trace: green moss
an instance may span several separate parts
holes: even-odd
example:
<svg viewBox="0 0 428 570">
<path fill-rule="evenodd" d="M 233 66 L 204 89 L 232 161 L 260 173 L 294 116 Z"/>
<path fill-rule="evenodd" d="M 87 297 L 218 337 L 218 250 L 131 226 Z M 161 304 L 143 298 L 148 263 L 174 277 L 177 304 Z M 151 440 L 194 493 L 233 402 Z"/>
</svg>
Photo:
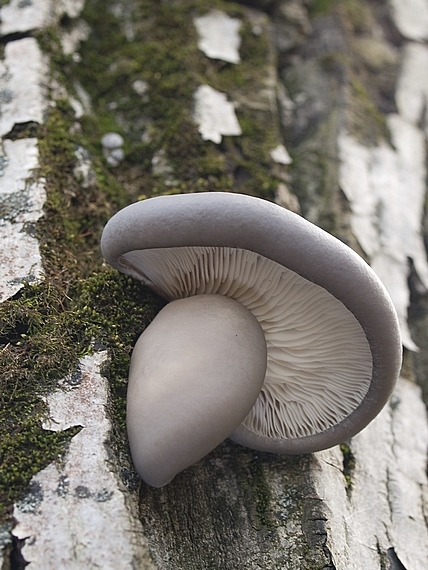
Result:
<svg viewBox="0 0 428 570">
<path fill-rule="evenodd" d="M 32 476 L 53 461 L 59 460 L 64 452 L 70 439 L 79 432 L 80 428 L 73 428 L 60 432 L 47 432 L 41 428 L 40 421 L 43 412 L 42 407 L 36 400 L 30 406 L 27 398 L 25 403 L 27 412 L 31 409 L 30 417 L 21 416 L 13 419 L 9 413 L 6 421 L 2 416 L 0 420 L 8 425 L 14 424 L 12 429 L 1 435 L 2 439 L 0 446 L 0 519 L 4 520 L 5 515 L 11 514 L 12 503 L 21 497 L 21 490 L 27 487 Z"/>
<path fill-rule="evenodd" d="M 4 302 L 0 307 L 0 484 L 0 521 L 7 514 L 13 501 L 23 492 L 32 475 L 58 456 L 64 443 L 74 434 L 75 429 L 54 435 L 41 429 L 41 420 L 45 412 L 45 407 L 40 397 L 52 388 L 61 377 L 75 365 L 79 352 L 69 336 L 73 333 L 67 328 L 67 314 L 63 309 L 68 303 L 67 297 L 59 287 L 50 282 L 35 286 L 27 285 L 17 299 Z"/>
<path fill-rule="evenodd" d="M 250 484 L 255 514 L 254 520 L 258 520 L 261 529 L 273 531 L 278 526 L 276 521 L 273 520 L 271 509 L 271 493 L 270 488 L 265 476 L 262 463 L 255 457 L 249 464 L 249 469 L 251 476 Z"/>
<path fill-rule="evenodd" d="M 51 107 L 44 126 L 29 125 L 14 133 L 15 137 L 35 136 L 39 139 L 40 175 L 45 179 L 47 198 L 44 217 L 38 222 L 36 230 L 43 258 L 45 277 L 41 285 L 27 284 L 16 296 L 0 306 L 0 457 L 2 461 L 0 483 L 1 523 L 10 513 L 12 503 L 24 493 L 33 475 L 63 453 L 75 429 L 55 434 L 43 430 L 40 423 L 46 412 L 42 397 L 55 388 L 59 379 L 77 370 L 79 358 L 100 347 L 108 347 L 111 359 L 106 373 L 110 382 L 116 439 L 120 453 L 127 453 L 124 437 L 126 384 L 130 354 L 136 339 L 161 306 L 161 300 L 138 283 L 102 266 L 99 239 L 104 224 L 115 211 L 138 198 L 167 193 L 218 190 L 237 191 L 272 198 L 278 181 L 271 173 L 269 151 L 278 144 L 277 125 L 269 110 L 255 110 L 244 104 L 237 110 L 243 133 L 242 137 L 225 137 L 221 145 L 203 141 L 192 119 L 193 95 L 199 83 L 208 82 L 234 99 L 244 100 L 265 86 L 269 47 L 266 38 L 253 35 L 242 6 L 231 2 L 199 0 L 163 3 L 153 0 L 140 0 L 124 5 L 125 14 L 113 10 L 114 1 L 88 0 L 83 16 L 94 31 L 81 48 L 82 64 L 77 64 L 61 52 L 58 30 L 50 28 L 36 34 L 38 42 L 51 61 L 53 77 L 76 97 L 76 78 L 93 100 L 94 112 L 77 120 L 68 100 L 59 100 Z M 198 48 L 192 16 L 206 13 L 215 6 L 243 20 L 242 64 L 234 66 L 206 58 Z M 111 170 L 103 159 L 100 139 L 109 130 L 124 134 L 126 158 L 118 168 Z M 92 163 L 93 179 L 85 181 L 75 168 L 79 166 L 78 154 L 83 148 Z M 171 176 L 152 173 L 152 160 L 161 150 L 171 166 Z M 269 498 L 261 487 L 257 510 L 263 525 Z M 136 79 L 148 84 L 148 98 L 141 97 L 131 87 Z M 127 37 L 126 21 L 132 21 L 133 39 Z"/>
<path fill-rule="evenodd" d="M 368 33 L 372 33 L 375 22 L 372 10 L 372 6 L 364 0 L 344 0 L 338 4 L 341 14 L 354 33 L 359 34 L 367 32 Z"/>
<path fill-rule="evenodd" d="M 308 11 L 311 18 L 330 14 L 339 15 L 349 29 L 355 33 L 361 33 L 373 31 L 374 20 L 371 6 L 364 0 L 312 0 L 308 7 Z"/>
<path fill-rule="evenodd" d="M 337 4 L 338 0 L 312 0 L 308 7 L 309 15 L 312 18 L 323 15 L 327 13 Z"/>
<path fill-rule="evenodd" d="M 131 352 L 139 336 L 163 305 L 163 301 L 140 283 L 113 270 L 108 269 L 94 274 L 77 287 L 76 300 L 73 306 L 73 316 L 76 323 L 85 323 L 82 332 L 86 344 L 91 343 L 97 346 L 104 346 L 109 348 L 111 359 L 107 372 L 113 397 L 113 409 L 115 417 L 115 426 L 120 431 L 125 429 L 126 397 L 127 382 Z"/>
<path fill-rule="evenodd" d="M 95 30 L 81 50 L 84 65 L 75 66 L 74 74 L 89 92 L 93 101 L 98 128 L 94 128 L 92 117 L 85 117 L 82 122 L 84 133 L 94 146 L 99 145 L 100 137 L 108 130 L 116 130 L 125 136 L 126 159 L 116 171 L 118 179 L 127 190 L 131 199 L 167 193 L 230 190 L 272 198 L 278 181 L 272 176 L 269 153 L 279 142 L 277 126 L 269 110 L 257 113 L 242 104 L 238 110 L 239 120 L 244 131 L 242 137 L 225 137 L 221 146 L 202 140 L 192 117 L 195 91 L 200 84 L 206 83 L 240 101 L 265 87 L 266 63 L 269 59 L 269 47 L 265 36 L 257 36 L 252 32 L 243 7 L 230 2 L 184 1 L 165 4 L 157 1 L 137 1 L 130 4 L 127 19 L 132 22 L 133 41 L 126 38 L 125 16 L 119 19 L 111 9 L 112 3 L 92 0 L 87 3 L 84 17 Z M 193 16 L 206 13 L 214 7 L 220 7 L 234 17 L 243 18 L 241 55 L 242 64 L 232 65 L 207 58 L 198 48 Z M 152 172 L 152 161 L 161 152 L 170 168 L 164 175 Z M 146 96 L 138 95 L 131 86 L 136 80 L 144 81 L 147 87 Z M 106 17 L 99 18 L 101 8 Z"/>
<path fill-rule="evenodd" d="M 4 508 L 19 496 L 33 475 L 57 457 L 65 443 L 77 432 L 74 428 L 54 435 L 41 429 L 41 420 L 45 412 L 45 407 L 40 397 L 55 387 L 57 380 L 76 368 L 79 357 L 88 353 L 95 347 L 109 346 L 112 357 L 109 373 L 113 402 L 113 410 L 119 430 L 124 429 L 127 373 L 131 351 L 136 339 L 161 306 L 157 298 L 138 283 L 112 270 L 100 270 L 89 278 L 70 284 L 67 294 L 48 280 L 37 286 L 26 286 L 18 299 L 5 302 L 0 308 L 1 349 L 0 354 L 0 392 L 1 396 L 0 429 L 0 502 Z"/>
<path fill-rule="evenodd" d="M 355 467 L 355 457 L 352 452 L 350 446 L 347 444 L 341 444 L 340 447 L 343 457 L 343 473 L 345 478 L 348 495 L 352 491 L 353 481 L 353 474 Z"/>
<path fill-rule="evenodd" d="M 381 139 L 388 140 L 389 133 L 385 117 L 379 110 L 373 100 L 368 90 L 360 79 L 354 73 L 350 73 L 349 96 L 348 120 L 350 133 L 354 135 L 358 140 L 364 144 L 375 144 Z"/>
<path fill-rule="evenodd" d="M 44 217 L 38 222 L 36 230 L 43 258 L 45 278 L 41 284 L 27 284 L 14 298 L 0 304 L 0 523 L 10 516 L 12 505 L 25 491 L 33 475 L 61 455 L 67 443 L 79 428 L 53 433 L 43 430 L 41 424 L 46 411 L 42 396 L 55 388 L 59 379 L 76 370 L 78 359 L 94 350 L 95 341 L 111 348 L 112 364 L 109 372 L 113 397 L 113 412 L 121 429 L 124 424 L 124 388 L 132 345 L 160 306 L 158 299 L 139 284 L 113 271 L 103 270 L 98 238 L 103 226 L 111 215 L 128 201 L 126 194 L 105 167 L 101 158 L 94 154 L 92 158 L 95 180 L 85 187 L 75 169 L 78 163 L 76 148 L 90 146 L 83 133 L 73 134 L 74 114 L 66 101 L 59 100 L 50 111 L 45 124 L 35 130 L 39 140 L 40 166 L 39 175 L 44 177 L 47 194 Z M 18 136 L 29 136 L 28 129 L 20 132 Z"/>
<path fill-rule="evenodd" d="M 72 79 L 71 70 L 73 63 L 71 55 L 65 55 L 63 52 L 61 43 L 57 27 L 48 26 L 49 27 L 35 31 L 35 37 L 40 47 L 43 52 L 49 54 L 49 58 L 53 74 L 56 80 L 57 80 L 68 88 L 72 87 Z"/>
</svg>

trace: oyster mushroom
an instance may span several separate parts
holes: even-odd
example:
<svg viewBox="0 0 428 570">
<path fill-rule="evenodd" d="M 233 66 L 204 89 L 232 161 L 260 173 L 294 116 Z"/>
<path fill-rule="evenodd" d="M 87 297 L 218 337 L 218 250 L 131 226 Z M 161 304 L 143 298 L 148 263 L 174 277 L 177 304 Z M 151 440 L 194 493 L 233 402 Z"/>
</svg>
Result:
<svg viewBox="0 0 428 570">
<path fill-rule="evenodd" d="M 207 453 L 227 436 L 239 443 L 258 450 L 282 453 L 309 453 L 343 442 L 365 427 L 381 410 L 393 390 L 401 365 L 401 343 L 396 314 L 385 288 L 372 270 L 355 252 L 338 240 L 299 216 L 265 200 L 237 194 L 223 193 L 198 193 L 154 198 L 128 206 L 116 214 L 105 227 L 101 244 L 104 257 L 115 268 L 142 281 L 174 305 L 195 296 L 204 296 L 204 305 L 219 297 L 228 297 L 251 313 L 263 332 L 262 338 L 252 330 L 247 352 L 237 351 L 235 365 L 240 372 L 231 371 L 226 382 L 223 368 L 216 370 L 215 362 L 221 363 L 228 340 L 221 340 L 221 326 L 212 334 L 216 341 L 199 342 L 199 334 L 205 334 L 208 325 L 195 302 L 174 312 L 174 325 L 157 326 L 157 319 L 167 322 L 168 305 L 142 335 L 134 350 L 131 363 L 127 421 L 133 458 L 141 477 L 154 486 L 164 485 L 178 472 Z M 204 406 L 192 412 L 193 437 L 171 439 L 150 427 L 154 414 L 168 418 L 182 389 L 173 389 L 175 369 L 180 371 L 179 385 L 189 376 L 190 394 L 200 382 L 212 391 L 217 381 L 239 392 L 246 402 L 234 411 L 235 404 L 230 406 L 227 428 L 209 427 L 217 436 L 209 439 L 204 426 Z M 161 394 L 166 402 L 170 398 L 167 408 L 152 404 Z M 180 414 L 175 414 L 173 431 L 180 432 Z M 242 387 L 242 377 L 248 375 L 248 395 Z M 261 384 L 264 345 L 268 349 Z M 217 399 L 217 410 L 224 406 L 224 399 Z M 148 381 L 147 367 L 156 370 Z M 149 477 L 143 466 L 151 464 Z M 258 370 L 257 374 L 249 374 L 246 368 Z M 203 443 L 197 441 L 199 430 Z"/>
<path fill-rule="evenodd" d="M 127 404 L 128 436 L 136 469 L 146 482 L 157 487 L 167 483 L 179 472 L 200 459 L 224 440 L 249 413 L 261 390 L 265 376 L 267 361 L 266 343 L 262 329 L 254 316 L 240 303 L 221 295 L 199 295 L 170 302 L 159 314 L 139 338 L 134 350 L 130 369 Z"/>
</svg>

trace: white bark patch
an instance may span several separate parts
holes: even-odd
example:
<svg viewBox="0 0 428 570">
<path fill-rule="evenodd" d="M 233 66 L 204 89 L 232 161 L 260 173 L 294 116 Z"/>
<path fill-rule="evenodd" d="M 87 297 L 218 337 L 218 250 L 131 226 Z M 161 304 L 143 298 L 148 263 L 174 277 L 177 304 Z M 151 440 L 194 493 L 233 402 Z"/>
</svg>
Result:
<svg viewBox="0 0 428 570">
<path fill-rule="evenodd" d="M 274 149 L 270 152 L 270 155 L 273 161 L 279 164 L 288 165 L 292 163 L 292 159 L 289 154 L 284 145 L 280 144 Z"/>
<path fill-rule="evenodd" d="M 370 259 L 371 265 L 385 285 L 391 297 L 398 314 L 404 346 L 412 350 L 417 349 L 411 338 L 407 322 L 407 312 L 410 301 L 410 294 L 407 283 L 409 271 L 408 258 L 413 260 L 417 273 L 424 287 L 428 289 L 428 267 L 422 235 L 422 223 L 425 189 L 426 170 L 425 163 L 425 143 L 422 131 L 397 115 L 391 115 L 388 121 L 394 148 L 385 143 L 373 148 L 367 148 L 348 135 L 342 134 L 338 141 L 341 164 L 339 174 L 339 182 L 351 206 L 351 227 L 361 246 Z"/>
<path fill-rule="evenodd" d="M 88 24 L 83 20 L 79 20 L 70 30 L 61 34 L 61 43 L 64 55 L 71 55 L 79 49 L 81 42 L 82 42 L 88 39 L 91 30 Z"/>
<path fill-rule="evenodd" d="M 110 436 L 111 424 L 105 411 L 108 398 L 108 382 L 100 373 L 100 368 L 107 357 L 105 351 L 82 359 L 80 369 L 82 375 L 63 380 L 61 389 L 46 397 L 50 415 L 43 428 L 55 431 L 64 430 L 72 426 L 82 426 L 82 430 L 71 441 L 68 451 L 61 462 L 51 464 L 32 478 L 30 494 L 14 507 L 14 517 L 18 523 L 12 533 L 20 539 L 26 539 L 21 553 L 28 564 L 28 570 L 76 570 L 82 568 L 113 568 L 117 570 L 136 568 L 147 570 L 153 568 L 148 556 L 141 524 L 129 505 L 106 444 Z"/>
<path fill-rule="evenodd" d="M 232 18 L 220 10 L 214 10 L 203 16 L 194 19 L 194 23 L 197 29 L 199 36 L 198 47 L 206 56 L 212 59 L 216 59 L 235 64 L 240 62 L 239 48 L 241 41 L 239 33 L 242 23 L 239 19 Z"/>
<path fill-rule="evenodd" d="M 426 474 L 426 449 L 428 438 L 428 423 L 419 388 L 410 382 L 401 380 L 389 404 L 374 421 L 351 441 L 351 449 L 355 459 L 355 469 L 351 474 L 352 492 L 347 496 L 342 469 L 343 455 L 338 447 L 315 454 L 314 480 L 316 489 L 326 508 L 328 532 L 327 546 L 331 551 L 336 570 L 359 570 L 363 568 L 381 568 L 378 550 L 387 551 L 391 547 L 407 570 L 418 570 L 426 567 L 428 556 L 428 530 L 426 525 L 428 490 L 428 482 Z"/>
<path fill-rule="evenodd" d="M 40 280 L 43 273 L 38 241 L 32 234 L 32 224 L 38 220 L 43 214 L 43 207 L 46 197 L 43 178 L 35 182 L 29 180 L 38 166 L 38 154 L 37 139 L 6 140 L 3 143 L 3 153 L 0 157 L 0 205 L 0 241 L 2 245 L 0 251 L 0 303 L 18 292 L 22 287 L 24 282 L 36 282 Z"/>
<path fill-rule="evenodd" d="M 425 110 L 428 105 L 428 47 L 420 44 L 410 43 L 404 47 L 401 73 L 398 81 L 395 98 L 399 113 L 402 117 L 413 125 L 418 126 L 424 117 Z M 428 135 L 428 123 L 425 119 L 425 126 Z"/>
<path fill-rule="evenodd" d="M 393 18 L 396 25 L 400 32 L 407 38 L 412 40 L 419 41 L 428 39 L 428 0 L 391 0 Z"/>
<path fill-rule="evenodd" d="M 31 122 L 42 123 L 47 108 L 46 85 L 48 73 L 48 67 L 47 62 L 34 38 L 25 38 L 20 40 L 7 43 L 5 47 L 5 58 L 0 63 L 0 136 L 4 136 L 10 132 L 15 124 Z"/>
<path fill-rule="evenodd" d="M 218 91 L 207 85 L 201 85 L 197 90 L 194 97 L 195 101 L 194 119 L 202 136 L 203 140 L 209 140 L 218 144 L 222 141 L 222 136 L 238 136 L 242 134 L 242 131 L 235 113 L 235 109 L 233 104 L 227 100 L 226 94 Z"/>
<path fill-rule="evenodd" d="M 75 18 L 82 12 L 84 5 L 84 0 L 9 0 L 11 1 L 0 9 L 0 35 L 4 36 L 10 34 L 29 31 L 56 24 L 63 15 L 67 15 L 71 18 Z"/>
<path fill-rule="evenodd" d="M 39 0 L 35 2 L 22 2 L 22 0 L 12 0 L 0 9 L 0 16 L 1 20 L 0 29 L 0 34 L 4 35 L 37 29 L 42 27 L 51 21 L 50 13 L 52 0 Z"/>
</svg>

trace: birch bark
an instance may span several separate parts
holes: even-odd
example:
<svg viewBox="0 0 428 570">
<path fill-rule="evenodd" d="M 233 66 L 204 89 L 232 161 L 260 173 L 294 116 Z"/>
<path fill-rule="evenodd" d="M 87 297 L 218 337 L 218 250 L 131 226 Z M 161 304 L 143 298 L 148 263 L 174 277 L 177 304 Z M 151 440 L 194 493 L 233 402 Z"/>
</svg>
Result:
<svg viewBox="0 0 428 570">
<path fill-rule="evenodd" d="M 75 156 L 71 175 L 84 191 L 100 191 L 106 178 L 125 189 L 125 202 L 161 193 L 209 190 L 231 190 L 259 195 L 302 214 L 356 249 L 377 271 L 390 292 L 400 318 L 405 354 L 402 376 L 388 406 L 360 435 L 338 447 L 308 456 L 282 457 L 252 451 L 227 441 L 159 491 L 136 481 L 121 442 L 123 427 L 112 408 L 118 405 L 106 371 L 115 358 L 114 346 L 92 342 L 92 350 L 42 398 L 46 413 L 40 426 L 49 433 L 80 427 L 57 461 L 51 462 L 27 481 L 0 521 L 1 570 L 27 568 L 34 570 L 101 568 L 249 570 L 253 569 L 422 570 L 428 566 L 428 512 L 426 382 L 428 368 L 426 222 L 428 67 L 428 0 L 324 0 L 273 0 L 238 2 L 194 0 L 121 0 L 104 2 L 102 14 L 98 0 L 37 0 L 26 2 L 11 0 L 0 7 L 0 31 L 5 47 L 0 64 L 1 151 L 0 162 L 0 291 L 4 316 L 13 309 L 28 282 L 49 288 L 51 273 L 33 230 L 40 222 L 48 190 L 37 139 L 50 117 L 66 100 L 73 117 L 68 133 Z M 120 154 L 102 147 L 101 137 L 111 130 L 119 131 L 125 141 Z M 45 44 L 46 33 L 55 38 L 66 64 L 58 69 L 58 54 Z M 101 259 L 94 257 L 82 281 L 101 271 Z M 5 354 L 17 340 L 9 330 L 0 338 Z M 87 147 L 75 144 L 77 132 L 87 135 Z M 110 194 L 104 193 L 100 203 L 114 202 Z"/>
</svg>

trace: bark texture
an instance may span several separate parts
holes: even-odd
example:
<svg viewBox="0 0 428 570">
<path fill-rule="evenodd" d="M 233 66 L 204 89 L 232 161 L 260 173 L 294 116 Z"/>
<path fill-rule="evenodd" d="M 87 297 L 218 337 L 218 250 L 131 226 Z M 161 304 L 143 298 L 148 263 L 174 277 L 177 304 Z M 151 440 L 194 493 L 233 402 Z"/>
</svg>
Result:
<svg viewBox="0 0 428 570">
<path fill-rule="evenodd" d="M 267 0 L 238 2 L 194 0 L 73 0 L 11 1 L 0 6 L 0 31 L 4 45 L 0 67 L 1 148 L 0 211 L 2 417 L 3 427 L 0 537 L 2 570 L 105 569 L 189 570 L 318 569 L 423 570 L 428 564 L 427 393 L 427 306 L 428 270 L 425 247 L 426 160 L 428 87 L 428 0 Z M 235 191 L 261 196 L 300 213 L 347 243 L 372 264 L 389 290 L 399 314 L 405 349 L 402 377 L 389 404 L 363 432 L 341 446 L 308 456 L 283 457 L 249 450 L 227 440 L 160 490 L 141 484 L 130 463 L 123 422 L 126 373 L 131 345 L 159 306 L 158 300 L 103 267 L 97 247 L 102 226 L 113 212 L 127 203 L 153 195 L 211 190 Z M 101 138 L 110 131 L 122 137 Z"/>
</svg>

